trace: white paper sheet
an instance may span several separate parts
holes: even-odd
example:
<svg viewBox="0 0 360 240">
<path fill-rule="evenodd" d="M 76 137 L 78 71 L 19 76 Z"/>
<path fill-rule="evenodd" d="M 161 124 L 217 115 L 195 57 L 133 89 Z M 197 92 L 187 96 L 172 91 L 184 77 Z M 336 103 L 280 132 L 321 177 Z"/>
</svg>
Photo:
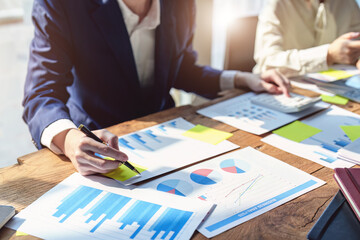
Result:
<svg viewBox="0 0 360 240">
<path fill-rule="evenodd" d="M 325 182 L 274 158 L 247 146 L 247 148 L 223 155 L 218 157 L 144 184 L 139 188 L 148 189 L 155 189 L 177 195 L 201 199 L 205 201 L 210 201 L 216 203 L 216 208 L 198 229 L 202 234 L 209 238 L 217 235 L 231 228 L 251 219 L 324 184 Z"/>
<path fill-rule="evenodd" d="M 351 65 L 347 65 L 338 64 L 331 66 L 332 69 L 337 70 L 344 71 L 346 75 L 353 76 L 359 74 L 360 74 L 360 70 L 355 66 Z M 333 82 L 339 80 L 339 78 L 326 74 L 320 73 L 322 72 L 318 72 L 316 73 L 312 73 L 306 74 L 306 76 L 315 80 L 322 82 Z"/>
<path fill-rule="evenodd" d="M 328 107 L 329 105 L 321 102 L 316 104 L 315 106 L 297 113 L 288 114 L 269 109 L 265 107 L 259 106 L 251 103 L 250 98 L 256 95 L 254 93 L 250 92 L 239 96 L 199 110 L 197 112 L 205 116 L 209 117 L 237 128 L 257 135 L 261 135 L 293 121 Z"/>
<path fill-rule="evenodd" d="M 130 190 L 119 188 L 119 184 L 113 180 L 102 177 L 93 176 L 86 178 L 75 173 L 56 186 L 14 217 L 6 226 L 10 228 L 45 239 L 144 239 L 189 239 L 211 208 L 213 204 L 194 199 L 186 199 L 160 192 L 140 189 Z"/>
<path fill-rule="evenodd" d="M 167 122 L 129 134 L 119 137 L 119 144 L 120 150 L 126 153 L 129 157 L 129 161 L 145 167 L 147 170 L 141 173 L 141 177 L 134 177 L 122 182 L 127 185 L 138 182 L 176 169 L 237 148 L 240 147 L 226 140 L 216 145 L 183 136 L 182 134 L 195 126 L 182 118 L 177 118 Z"/>
<path fill-rule="evenodd" d="M 351 167 L 355 164 L 337 159 L 337 152 L 342 148 L 351 143 L 351 141 L 339 126 L 344 125 L 360 125 L 360 115 L 348 111 L 335 106 L 333 106 L 322 112 L 321 112 L 301 121 L 304 123 L 322 130 L 323 131 L 299 143 L 290 140 L 275 134 L 272 134 L 262 139 L 262 141 L 280 149 L 301 157 L 308 159 L 325 166 L 331 168 Z"/>
</svg>

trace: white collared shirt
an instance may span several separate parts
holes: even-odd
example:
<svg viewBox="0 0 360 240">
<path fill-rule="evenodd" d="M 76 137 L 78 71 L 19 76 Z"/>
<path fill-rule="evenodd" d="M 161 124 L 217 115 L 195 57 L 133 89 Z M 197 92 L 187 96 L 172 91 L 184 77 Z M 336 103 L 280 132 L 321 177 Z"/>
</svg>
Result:
<svg viewBox="0 0 360 240">
<path fill-rule="evenodd" d="M 160 6 L 160 0 L 153 0 L 150 8 L 147 14 L 139 24 L 139 16 L 132 12 L 122 0 L 118 0 L 118 1 L 130 39 L 135 62 L 139 80 L 142 87 L 147 87 L 152 85 L 154 81 L 155 57 L 155 34 L 156 28 L 160 23 L 160 15 L 161 11 Z M 52 143 L 53 138 L 58 134 L 66 130 L 76 128 L 76 126 L 70 119 L 59 119 L 45 128 L 41 136 L 41 144 L 47 147 L 55 153 L 58 154 L 62 154 L 62 151 Z M 220 77 L 220 89 L 225 90 L 234 88 L 234 83 L 235 71 L 224 71 Z"/>
<path fill-rule="evenodd" d="M 288 77 L 306 74 L 306 73 L 327 70 L 327 55 L 329 46 L 336 38 L 345 33 L 353 31 L 360 31 L 360 13 L 359 8 L 354 0 L 327 0 L 323 3 L 319 3 L 319 0 L 311 0 L 309 7 L 304 0 L 268 0 L 260 16 L 257 28 L 254 57 L 257 64 L 252 71 L 255 73 L 260 73 L 270 69 L 276 68 Z"/>
</svg>

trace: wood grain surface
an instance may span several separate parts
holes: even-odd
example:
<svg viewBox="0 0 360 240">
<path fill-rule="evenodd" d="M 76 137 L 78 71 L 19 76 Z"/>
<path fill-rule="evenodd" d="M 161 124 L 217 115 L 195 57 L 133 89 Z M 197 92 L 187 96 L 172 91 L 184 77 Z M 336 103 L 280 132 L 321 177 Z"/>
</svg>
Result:
<svg viewBox="0 0 360 240">
<path fill-rule="evenodd" d="M 110 127 L 108 130 L 119 136 L 125 134 L 158 124 L 177 117 L 182 117 L 194 124 L 200 124 L 235 134 L 228 140 L 244 148 L 249 146 L 300 169 L 327 182 L 327 184 L 297 198 L 215 237 L 212 239 L 306 239 L 306 235 L 334 196 L 338 189 L 333 177 L 333 170 L 313 162 L 280 150 L 260 141 L 266 134 L 258 136 L 242 131 L 230 126 L 197 114 L 196 110 L 238 95 L 243 92 L 235 91 L 230 91 L 223 96 L 197 107 L 189 106 L 174 108 Z M 0 169 L 0 205 L 13 205 L 18 213 L 75 171 L 70 161 L 65 156 L 57 156 L 46 148 L 36 152 L 18 158 L 18 164 L 7 168 Z M 16 236 L 14 231 L 3 227 L 0 231 L 0 239 L 38 239 L 31 236 Z M 350 102 L 341 108 L 360 114 L 360 104 Z M 295 89 L 295 92 L 310 96 L 316 96 L 316 94 L 305 90 Z M 200 240 L 206 238 L 196 231 L 191 239 Z"/>
</svg>

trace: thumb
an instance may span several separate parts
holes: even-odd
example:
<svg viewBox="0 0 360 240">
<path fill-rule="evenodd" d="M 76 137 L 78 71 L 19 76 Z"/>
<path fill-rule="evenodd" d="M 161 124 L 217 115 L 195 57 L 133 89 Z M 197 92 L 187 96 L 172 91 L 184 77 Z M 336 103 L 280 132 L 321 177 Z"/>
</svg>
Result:
<svg viewBox="0 0 360 240">
<path fill-rule="evenodd" d="M 360 37 L 360 32 L 349 32 L 347 33 L 346 33 L 340 36 L 339 38 L 344 39 L 349 39 L 347 40 L 355 39 L 359 37 Z"/>
</svg>

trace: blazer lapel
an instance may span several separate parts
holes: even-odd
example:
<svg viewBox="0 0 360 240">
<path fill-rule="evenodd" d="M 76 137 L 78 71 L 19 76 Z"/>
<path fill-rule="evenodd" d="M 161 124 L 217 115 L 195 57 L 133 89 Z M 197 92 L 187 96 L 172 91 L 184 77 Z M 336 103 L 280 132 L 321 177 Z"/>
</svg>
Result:
<svg viewBox="0 0 360 240">
<path fill-rule="evenodd" d="M 116 0 L 98 0 L 99 7 L 94 11 L 92 15 L 93 19 L 98 26 L 103 35 L 112 51 L 119 63 L 124 73 L 131 82 L 130 84 L 135 88 L 140 88 L 135 62 L 130 41 L 129 37 L 123 17 L 120 9 L 118 4 Z"/>
</svg>

